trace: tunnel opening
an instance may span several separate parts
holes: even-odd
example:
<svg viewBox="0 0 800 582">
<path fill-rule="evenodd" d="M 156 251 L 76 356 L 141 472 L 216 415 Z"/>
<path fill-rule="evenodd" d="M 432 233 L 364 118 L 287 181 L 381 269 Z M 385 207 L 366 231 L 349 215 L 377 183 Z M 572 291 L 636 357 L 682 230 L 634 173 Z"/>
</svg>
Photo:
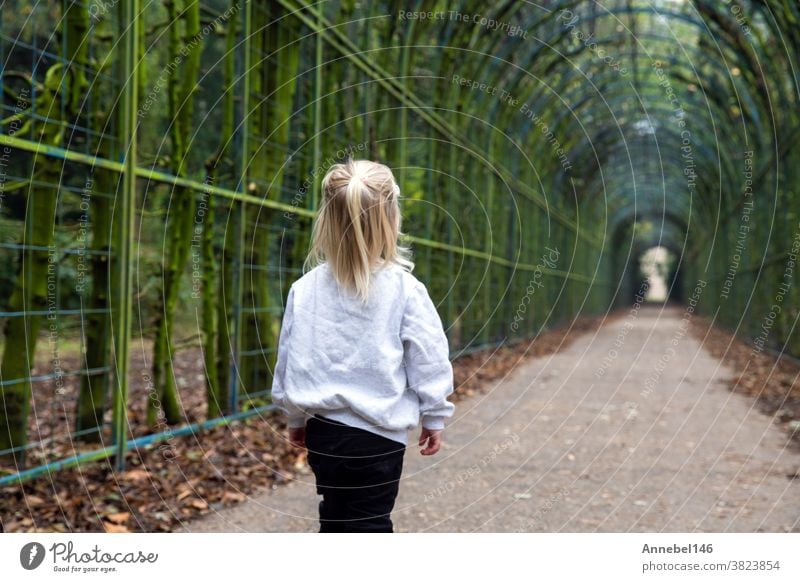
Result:
<svg viewBox="0 0 800 582">
<path fill-rule="evenodd" d="M 644 282 L 646 289 L 642 297 L 642 302 L 651 305 L 666 303 L 674 299 L 676 292 L 675 286 L 678 261 L 677 255 L 668 248 L 660 244 L 646 249 L 639 258 L 639 280 Z"/>
<path fill-rule="evenodd" d="M 681 247 L 680 242 L 684 236 L 684 226 L 667 212 L 661 214 L 653 211 L 621 224 L 612 240 L 615 255 L 616 275 L 620 283 L 615 306 L 620 307 L 636 304 L 654 306 L 666 304 L 681 303 L 683 299 Z"/>
</svg>

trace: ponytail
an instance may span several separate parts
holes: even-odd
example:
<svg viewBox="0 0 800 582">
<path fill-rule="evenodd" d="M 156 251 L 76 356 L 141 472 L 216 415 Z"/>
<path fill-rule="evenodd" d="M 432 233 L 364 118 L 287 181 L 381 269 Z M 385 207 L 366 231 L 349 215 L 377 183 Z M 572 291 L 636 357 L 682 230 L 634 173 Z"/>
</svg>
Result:
<svg viewBox="0 0 800 582">
<path fill-rule="evenodd" d="M 349 221 L 349 225 L 342 238 L 342 243 L 348 242 L 348 252 L 337 253 L 338 258 L 353 262 L 351 265 L 339 265 L 338 272 L 351 272 L 355 288 L 362 299 L 366 298 L 369 285 L 370 271 L 370 252 L 365 236 L 362 218 L 364 203 L 370 204 L 370 196 L 366 185 L 361 177 L 357 175 L 353 175 L 347 185 L 346 190 L 346 203 Z"/>
<path fill-rule="evenodd" d="M 371 276 L 373 269 L 393 263 L 411 271 L 414 265 L 408 258 L 408 250 L 398 245 L 401 222 L 399 206 L 399 190 L 390 169 L 384 165 L 364 160 L 349 160 L 344 164 L 335 164 L 323 179 L 323 200 L 312 233 L 311 251 L 306 261 L 306 267 L 325 261 L 329 264 L 340 286 L 353 292 L 365 303 L 368 299 Z"/>
</svg>

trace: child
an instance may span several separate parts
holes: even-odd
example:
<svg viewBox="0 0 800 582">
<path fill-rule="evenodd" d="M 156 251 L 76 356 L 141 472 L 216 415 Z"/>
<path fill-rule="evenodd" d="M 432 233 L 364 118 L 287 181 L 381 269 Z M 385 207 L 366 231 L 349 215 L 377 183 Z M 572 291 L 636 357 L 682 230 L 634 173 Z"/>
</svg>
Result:
<svg viewBox="0 0 800 582">
<path fill-rule="evenodd" d="M 320 532 L 393 532 L 390 514 L 397 496 L 408 432 L 423 418 L 419 443 L 423 455 L 434 455 L 440 448 L 444 419 L 453 415 L 454 405 L 445 398 L 454 391 L 448 344 L 440 319 L 424 285 L 409 273 L 414 265 L 406 258 L 408 250 L 398 245 L 400 230 L 399 188 L 389 167 L 362 159 L 332 166 L 323 180 L 323 201 L 313 229 L 311 251 L 306 262 L 317 265 L 291 286 L 285 307 L 272 392 L 273 402 L 288 415 L 290 443 L 308 449 L 308 462 L 316 477 L 316 491 L 324 497 L 319 506 Z"/>
</svg>

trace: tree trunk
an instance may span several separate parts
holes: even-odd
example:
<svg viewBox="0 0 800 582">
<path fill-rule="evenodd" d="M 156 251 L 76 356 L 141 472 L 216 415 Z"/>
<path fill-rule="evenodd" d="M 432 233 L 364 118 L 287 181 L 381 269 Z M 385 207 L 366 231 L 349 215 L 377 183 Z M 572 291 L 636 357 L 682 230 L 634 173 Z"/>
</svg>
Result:
<svg viewBox="0 0 800 582">
<path fill-rule="evenodd" d="M 92 235 L 91 250 L 97 254 L 91 254 L 91 294 L 88 301 L 89 314 L 86 318 L 84 342 L 86 347 L 84 366 L 88 371 L 82 376 L 76 411 L 76 431 L 80 432 L 102 427 L 109 385 L 107 372 L 92 373 L 91 370 L 107 367 L 108 362 L 109 346 L 111 341 L 108 314 L 104 311 L 108 308 L 109 270 L 109 259 L 108 254 L 110 239 L 110 199 L 104 195 L 113 191 L 114 177 L 108 170 L 98 168 L 96 189 L 102 195 L 93 197 L 91 217 L 92 225 Z M 99 429 L 79 436 L 80 440 L 88 442 L 97 442 L 101 440 L 101 433 Z"/>
<path fill-rule="evenodd" d="M 163 270 L 163 289 L 161 309 L 157 320 L 153 368 L 153 377 L 155 397 L 149 397 L 147 420 L 151 426 L 156 424 L 160 408 L 167 424 L 176 424 L 183 418 L 174 374 L 172 337 L 175 311 L 179 294 L 181 278 L 191 247 L 195 210 L 195 199 L 193 190 L 183 187 L 175 187 L 167 221 L 167 257 Z M 188 0 L 186 7 L 179 5 L 179 0 L 171 0 L 167 5 L 170 23 L 169 53 L 172 63 L 180 63 L 183 55 L 183 67 L 173 66 L 170 71 L 169 88 L 169 110 L 172 123 L 171 129 L 172 147 L 171 156 L 174 175 L 186 177 L 187 140 L 190 133 L 194 107 L 193 103 L 198 75 L 202 43 L 198 41 L 200 31 L 199 0 Z M 181 52 L 180 22 L 185 23 L 183 44 L 186 50 Z"/>
<path fill-rule="evenodd" d="M 9 311 L 42 312 L 52 309 L 54 313 L 57 305 L 56 297 L 48 292 L 48 284 L 55 286 L 58 271 L 53 245 L 58 195 L 58 186 L 61 176 L 59 159 L 36 155 L 32 164 L 40 169 L 37 182 L 45 186 L 31 184 L 26 209 L 19 273 L 9 303 Z M 88 24 L 88 12 L 85 5 L 78 3 L 65 4 L 64 25 L 67 31 L 64 57 L 67 67 L 55 63 L 46 73 L 43 93 L 37 97 L 37 114 L 45 121 L 38 132 L 31 132 L 34 139 L 48 145 L 61 145 L 64 131 L 62 121 L 75 122 L 87 84 L 82 65 L 86 63 Z M 30 408 L 31 386 L 30 378 L 33 367 L 41 319 L 41 315 L 27 313 L 23 316 L 9 317 L 5 327 L 5 348 L 0 367 L 0 381 L 7 384 L 0 385 L 0 431 L 0 450 L 22 447 L 27 444 L 27 421 Z M 24 449 L 1 456 L 13 460 L 18 467 L 24 465 Z M 53 314 L 54 324 L 56 327 L 58 314 Z M 64 103 L 63 113 L 59 102 L 61 98 Z"/>
<path fill-rule="evenodd" d="M 8 318 L 5 327 L 5 348 L 0 369 L 0 380 L 15 383 L 3 386 L 0 405 L 0 439 L 0 450 L 27 445 L 27 422 L 30 409 L 31 387 L 30 379 L 42 316 L 28 314 Z M 43 312 L 48 310 L 48 271 L 55 272 L 56 266 L 49 259 L 49 251 L 26 248 L 21 251 L 20 269 L 9 303 L 9 310 L 13 312 Z M 50 248 L 53 242 L 57 191 L 48 187 L 32 188 L 29 195 L 26 211 L 25 232 L 21 244 L 28 246 Z M 36 156 L 35 161 L 42 168 L 41 179 L 44 183 L 57 183 L 59 175 L 55 159 Z M 24 450 L 2 456 L 9 457 L 20 467 L 24 465 Z M 55 308 L 55 298 L 51 297 L 52 303 Z"/>
</svg>

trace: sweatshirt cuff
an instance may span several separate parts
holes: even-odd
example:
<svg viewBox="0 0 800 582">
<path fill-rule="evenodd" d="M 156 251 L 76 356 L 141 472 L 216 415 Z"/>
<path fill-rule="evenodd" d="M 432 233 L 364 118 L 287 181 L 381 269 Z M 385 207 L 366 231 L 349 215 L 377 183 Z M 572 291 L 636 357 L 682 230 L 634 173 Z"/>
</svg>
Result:
<svg viewBox="0 0 800 582">
<path fill-rule="evenodd" d="M 306 419 L 305 416 L 298 416 L 296 417 L 289 417 L 287 422 L 288 428 L 292 429 L 305 427 L 306 423 Z"/>
<path fill-rule="evenodd" d="M 422 421 L 422 427 L 426 429 L 433 430 L 443 430 L 445 426 L 444 423 L 444 416 L 423 416 Z"/>
</svg>

